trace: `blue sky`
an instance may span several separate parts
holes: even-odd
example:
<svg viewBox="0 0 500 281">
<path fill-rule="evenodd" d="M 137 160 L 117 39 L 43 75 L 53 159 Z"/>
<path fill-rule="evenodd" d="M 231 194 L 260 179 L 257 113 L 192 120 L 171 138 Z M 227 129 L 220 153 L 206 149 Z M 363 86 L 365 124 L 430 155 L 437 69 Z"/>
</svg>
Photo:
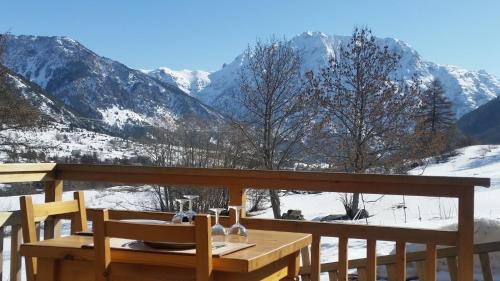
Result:
<svg viewBox="0 0 500 281">
<path fill-rule="evenodd" d="M 225 62 L 229 62 L 258 37 L 265 38 L 272 34 L 289 38 L 306 31 L 321 31 L 328 34 L 349 35 L 355 25 L 370 27 L 376 36 L 402 39 L 414 47 L 425 59 L 442 64 L 452 64 L 473 70 L 484 69 L 500 77 L 500 0 L 458 0 L 378 1 L 264 0 L 212 0 L 132 1 L 122 0 L 96 1 L 92 0 L 80 1 L 31 1 L 11 0 L 1 2 L 0 32 L 9 31 L 14 34 L 53 35 L 64 35 L 74 38 L 99 54 L 120 61 L 133 68 L 151 69 L 160 66 L 166 66 L 176 69 L 201 69 L 210 71 L 217 70 Z"/>
</svg>

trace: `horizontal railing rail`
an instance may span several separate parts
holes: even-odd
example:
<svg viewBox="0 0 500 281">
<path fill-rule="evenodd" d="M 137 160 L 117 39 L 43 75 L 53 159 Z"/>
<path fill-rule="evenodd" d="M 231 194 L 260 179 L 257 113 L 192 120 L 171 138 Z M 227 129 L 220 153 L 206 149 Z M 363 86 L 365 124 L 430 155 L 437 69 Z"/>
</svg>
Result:
<svg viewBox="0 0 500 281">
<path fill-rule="evenodd" d="M 320 260 L 320 245 L 321 237 L 339 237 L 338 252 L 339 259 L 335 266 L 338 280 L 347 280 L 348 272 L 354 262 L 348 260 L 348 239 L 365 239 L 367 243 L 367 258 L 363 269 L 366 274 L 366 280 L 376 280 L 376 268 L 385 258 L 376 256 L 376 244 L 378 240 L 396 241 L 395 270 L 395 280 L 406 280 L 406 263 L 412 254 L 406 254 L 406 243 L 422 243 L 427 245 L 425 266 L 426 280 L 435 280 L 436 268 L 436 260 L 441 250 L 437 250 L 437 245 L 455 246 L 457 259 L 457 273 L 459 281 L 471 281 L 473 273 L 473 220 L 474 186 L 489 187 L 490 181 L 486 178 L 437 177 L 398 175 L 380 175 L 310 172 L 212 169 L 152 167 L 136 166 L 50 164 L 1 164 L 0 169 L 0 183 L 33 182 L 46 182 L 45 202 L 61 201 L 62 195 L 63 181 L 75 181 L 138 184 L 163 184 L 204 188 L 223 187 L 229 190 L 229 205 L 245 205 L 245 190 L 249 188 L 260 189 L 299 190 L 312 191 L 407 195 L 458 198 L 458 230 L 452 231 L 406 228 L 342 223 L 330 223 L 247 218 L 241 213 L 243 223 L 249 228 L 310 233 L 314 236 L 310 251 L 303 250 L 303 269 L 308 271 L 302 278 L 317 281 L 322 270 Z M 110 216 L 117 219 L 127 218 L 170 219 L 170 214 L 155 212 L 111 211 Z M 14 235 L 20 238 L 19 212 L 0 212 L 0 228 L 12 225 Z M 48 217 L 45 223 L 45 239 L 59 235 L 61 217 Z M 18 257 L 11 258 L 14 264 L 11 280 L 18 280 L 19 274 L 17 270 Z M 222 218 L 224 224 L 233 223 L 237 214 L 231 212 L 229 218 Z M 14 256 L 20 240 L 15 238 L 17 245 L 12 244 Z M 95 210 L 88 210 L 90 220 Z"/>
</svg>

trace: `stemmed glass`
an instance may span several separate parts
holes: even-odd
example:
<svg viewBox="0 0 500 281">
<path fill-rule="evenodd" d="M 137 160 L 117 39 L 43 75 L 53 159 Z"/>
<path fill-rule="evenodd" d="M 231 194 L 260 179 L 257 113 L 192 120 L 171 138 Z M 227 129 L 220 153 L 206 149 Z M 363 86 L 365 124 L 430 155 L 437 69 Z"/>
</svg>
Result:
<svg viewBox="0 0 500 281">
<path fill-rule="evenodd" d="M 172 221 L 174 223 L 182 223 L 186 217 L 186 213 L 184 213 L 183 209 L 184 203 L 188 200 L 186 199 L 177 199 L 175 200 L 178 204 L 179 202 L 179 211 L 173 216 Z"/>
<path fill-rule="evenodd" d="M 189 220 L 189 222 L 192 222 L 196 214 L 193 210 L 193 206 L 192 201 L 200 196 L 196 195 L 184 195 L 184 199 L 185 197 L 188 201 L 189 199 L 189 208 L 187 212 L 185 213 Z"/>
<path fill-rule="evenodd" d="M 215 223 L 212 227 L 211 229 L 213 246 L 215 247 L 219 246 L 223 246 L 226 241 L 226 239 L 227 233 L 225 228 L 219 223 L 219 220 L 220 212 L 225 209 L 221 208 L 212 208 L 209 210 L 215 213 Z"/>
<path fill-rule="evenodd" d="M 230 227 L 228 231 L 228 237 L 227 241 L 233 243 L 247 243 L 248 239 L 248 234 L 247 230 L 243 225 L 239 224 L 240 210 L 241 212 L 242 206 L 229 206 L 229 208 L 231 208 L 235 210 L 235 224 Z"/>
</svg>

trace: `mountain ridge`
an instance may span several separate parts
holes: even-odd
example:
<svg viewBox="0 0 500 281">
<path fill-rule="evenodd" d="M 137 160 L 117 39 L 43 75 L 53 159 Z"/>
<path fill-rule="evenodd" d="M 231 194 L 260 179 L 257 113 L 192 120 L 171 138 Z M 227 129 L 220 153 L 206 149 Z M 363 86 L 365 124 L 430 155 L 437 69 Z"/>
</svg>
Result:
<svg viewBox="0 0 500 281">
<path fill-rule="evenodd" d="M 401 56 L 400 65 L 396 74 L 399 78 L 408 81 L 415 75 L 425 83 L 429 83 L 435 78 L 440 79 L 444 86 L 446 95 L 453 103 L 456 116 L 460 117 L 492 99 L 500 94 L 500 80 L 496 77 L 483 70 L 471 71 L 455 66 L 437 64 L 423 59 L 417 51 L 409 44 L 401 40 L 389 37 L 375 39 L 380 46 L 388 45 L 389 49 Z M 351 37 L 336 35 L 331 36 L 321 32 L 305 32 L 290 39 L 292 47 L 299 51 L 303 58 L 302 73 L 311 70 L 317 72 L 328 63 L 329 59 L 336 55 L 341 44 L 345 44 Z M 244 63 L 242 53 L 231 62 L 227 64 L 222 68 L 209 74 L 207 78 L 209 83 L 199 91 L 190 93 L 204 102 L 220 110 L 227 110 L 228 106 L 234 110 L 238 110 L 234 105 L 234 96 L 239 92 L 236 83 L 237 72 Z M 175 73 L 170 73 L 169 81 L 176 80 Z"/>
<path fill-rule="evenodd" d="M 83 117 L 102 121 L 116 130 L 129 134 L 134 134 L 135 129 L 148 126 L 161 120 L 164 126 L 175 127 L 179 120 L 194 117 L 209 121 L 221 119 L 220 115 L 215 111 L 184 92 L 176 86 L 169 85 L 149 76 L 138 70 L 132 69 L 121 63 L 98 55 L 75 40 L 68 37 L 54 36 L 50 37 L 21 35 L 15 36 L 9 35 L 7 39 L 3 62 L 11 70 L 36 84 Z M 137 134 L 143 134 L 143 130 L 138 130 Z"/>
</svg>

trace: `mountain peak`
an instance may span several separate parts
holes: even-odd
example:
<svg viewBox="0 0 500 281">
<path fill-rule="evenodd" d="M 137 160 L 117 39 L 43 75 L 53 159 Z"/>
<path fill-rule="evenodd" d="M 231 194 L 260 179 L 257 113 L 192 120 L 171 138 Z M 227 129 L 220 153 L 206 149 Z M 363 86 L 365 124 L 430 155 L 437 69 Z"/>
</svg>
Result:
<svg viewBox="0 0 500 281">
<path fill-rule="evenodd" d="M 210 83 L 209 75 L 210 73 L 205 71 L 199 70 L 191 70 L 187 69 L 179 70 L 173 70 L 167 67 L 159 67 L 158 69 L 146 71 L 147 74 L 157 79 L 170 85 L 176 86 L 182 90 L 186 93 L 192 95 L 200 91 Z"/>
</svg>

